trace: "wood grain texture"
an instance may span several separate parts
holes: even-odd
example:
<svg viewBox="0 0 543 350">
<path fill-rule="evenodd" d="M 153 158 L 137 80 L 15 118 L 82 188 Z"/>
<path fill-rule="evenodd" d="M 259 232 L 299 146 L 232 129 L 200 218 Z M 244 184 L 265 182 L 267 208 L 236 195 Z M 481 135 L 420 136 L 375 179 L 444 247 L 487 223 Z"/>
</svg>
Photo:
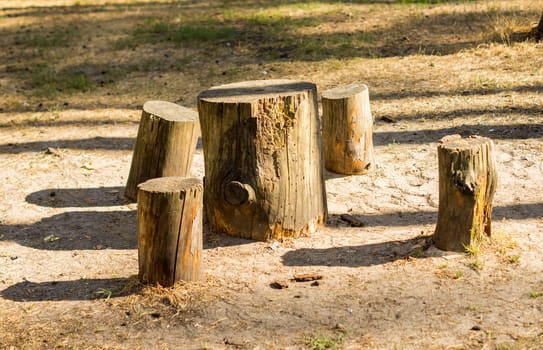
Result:
<svg viewBox="0 0 543 350">
<path fill-rule="evenodd" d="M 345 174 L 364 174 L 370 172 L 374 167 L 375 162 L 373 148 L 373 118 L 371 113 L 368 88 L 363 84 L 353 84 L 324 91 L 322 95 L 323 121 L 323 149 L 326 169 L 336 173 Z"/>
<path fill-rule="evenodd" d="M 320 122 L 317 111 L 316 88 L 312 83 L 284 80 L 243 82 L 216 87 L 199 94 L 198 101 L 206 173 L 204 200 L 206 210 L 212 229 L 235 236 L 259 240 L 276 239 L 282 237 L 295 237 L 315 231 L 316 227 L 326 220 L 327 210 L 324 182 Z"/>
<path fill-rule="evenodd" d="M 482 137 L 474 137 L 463 139 L 458 135 L 445 137 L 438 147 L 439 191 L 439 206 L 437 223 L 434 235 L 434 242 L 437 247 L 444 250 L 463 251 L 471 244 L 479 241 L 486 236 L 491 236 L 492 231 L 491 224 L 492 201 L 497 185 L 497 172 L 494 157 L 492 140 Z"/>
<path fill-rule="evenodd" d="M 203 189 L 202 180 L 195 178 L 165 177 L 148 180 L 139 186 L 138 199 L 138 243 L 139 279 L 144 283 L 158 283 L 163 286 L 170 286 L 179 280 L 190 281 L 201 280 L 202 240 L 202 215 L 203 207 L 202 203 Z"/>
<path fill-rule="evenodd" d="M 138 184 L 152 178 L 172 176 L 189 176 L 197 141 L 200 134 L 198 116 L 197 112 L 170 102 L 160 101 L 149 101 L 144 104 L 136 141 L 134 148 L 131 166 L 124 195 L 127 199 L 136 200 Z"/>
</svg>

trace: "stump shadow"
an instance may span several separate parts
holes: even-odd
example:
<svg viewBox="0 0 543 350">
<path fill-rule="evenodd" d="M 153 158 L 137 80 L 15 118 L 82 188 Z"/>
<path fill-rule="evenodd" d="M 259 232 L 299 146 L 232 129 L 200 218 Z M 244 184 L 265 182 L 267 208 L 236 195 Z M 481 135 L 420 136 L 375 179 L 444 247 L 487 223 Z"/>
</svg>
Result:
<svg viewBox="0 0 543 350">
<path fill-rule="evenodd" d="M 3 298 L 14 301 L 21 302 L 56 301 L 62 301 L 69 300 L 71 301 L 105 299 L 127 296 L 136 293 L 142 288 L 134 277 L 128 278 L 96 279 L 83 279 L 71 281 L 53 281 L 37 283 L 38 282 L 24 281 L 11 286 L 1 291 L 0 294 Z"/>
<path fill-rule="evenodd" d="M 134 140 L 135 139 L 127 137 L 95 137 L 93 138 L 70 140 L 58 140 L 38 141 L 4 144 L 0 145 L 0 154 L 18 154 L 28 152 L 46 152 L 49 148 L 58 149 L 101 150 L 133 150 Z"/>
<path fill-rule="evenodd" d="M 248 244 L 252 244 L 259 241 L 257 241 L 228 235 L 224 233 L 218 232 L 214 232 L 210 226 L 205 209 L 204 208 L 203 223 L 203 249 L 211 249 L 219 247 L 227 247 L 243 245 Z"/>
<path fill-rule="evenodd" d="M 447 253 L 434 249 L 429 249 L 432 244 L 432 238 L 428 236 L 422 236 L 411 239 L 369 244 L 357 246 L 348 246 L 325 248 L 303 248 L 287 252 L 282 257 L 282 261 L 285 266 L 332 266 L 355 267 L 381 265 L 412 256 L 419 258 L 423 258 L 433 256 L 441 256 Z"/>
<path fill-rule="evenodd" d="M 381 214 L 342 213 L 336 213 L 328 215 L 327 225 L 331 227 L 356 227 L 395 226 L 402 226 L 431 224 L 435 224 L 437 220 L 437 211 L 428 211 L 406 212 L 399 211 Z M 539 218 L 543 218 L 543 203 L 525 203 L 493 207 L 492 214 L 492 220 L 495 221 L 504 219 L 517 220 Z"/>
<path fill-rule="evenodd" d="M 493 207 L 492 214 L 492 218 L 494 221 L 503 219 L 518 220 L 536 218 L 543 218 L 543 203 L 528 203 L 524 204 L 518 204 L 502 206 Z"/>
<path fill-rule="evenodd" d="M 434 225 L 437 221 L 437 211 L 427 211 L 405 212 L 399 211 L 390 213 L 378 214 L 344 213 L 334 213 L 328 215 L 327 226 L 340 229 L 344 229 L 354 227 L 359 227 L 362 232 L 365 227 L 396 227 L 416 225 Z M 504 219 L 511 220 L 520 220 L 538 218 L 543 218 L 543 203 L 527 203 L 525 204 L 517 204 L 494 207 L 492 216 L 493 222 Z M 258 241 L 235 237 L 224 234 L 213 232 L 209 226 L 206 216 L 204 216 L 204 226 L 203 230 L 204 238 L 204 249 L 210 249 L 218 247 L 227 247 L 254 243 Z M 385 249 L 401 247 L 394 250 L 397 254 L 391 257 L 395 260 L 402 257 L 401 250 L 402 245 L 409 248 L 413 240 L 418 244 L 421 237 L 412 240 L 384 243 Z M 346 251 L 353 248 L 345 247 Z M 367 249 L 371 251 L 374 248 L 368 247 Z M 375 249 L 378 253 L 381 249 Z M 342 248 L 331 248 L 334 249 L 344 249 Z M 363 247 L 357 250 L 364 250 Z"/>
<path fill-rule="evenodd" d="M 52 188 L 39 191 L 29 194 L 26 198 L 26 202 L 45 207 L 61 208 L 72 207 L 95 207 L 116 206 L 121 205 L 125 202 L 123 196 L 124 186 L 115 186 L 113 187 L 85 188 L 70 188 L 56 189 Z"/>
<path fill-rule="evenodd" d="M 417 224 L 428 224 L 435 223 L 437 219 L 437 211 L 420 211 L 416 212 L 394 212 L 382 214 L 362 214 L 358 213 L 330 214 L 328 215 L 327 226 L 340 228 L 343 227 L 362 227 L 389 226 L 407 226 Z"/>
<path fill-rule="evenodd" d="M 137 214 L 135 210 L 124 210 L 122 211 L 84 211 L 66 212 L 43 219 L 33 224 L 27 225 L 0 225 L 0 231 L 4 235 L 3 240 L 10 240 L 22 245 L 45 250 L 87 250 L 110 249 L 137 249 Z"/>
<path fill-rule="evenodd" d="M 472 135 L 487 137 L 493 140 L 517 140 L 539 138 L 543 135 L 543 124 L 519 124 L 497 125 L 485 125 L 473 124 L 471 125 L 463 125 L 446 128 L 436 129 L 424 129 L 404 131 L 376 131 L 373 135 L 373 140 L 374 146 L 384 146 L 396 143 L 405 144 L 425 144 L 431 142 L 437 142 L 446 135 L 458 134 L 464 137 L 468 137 Z"/>
</svg>

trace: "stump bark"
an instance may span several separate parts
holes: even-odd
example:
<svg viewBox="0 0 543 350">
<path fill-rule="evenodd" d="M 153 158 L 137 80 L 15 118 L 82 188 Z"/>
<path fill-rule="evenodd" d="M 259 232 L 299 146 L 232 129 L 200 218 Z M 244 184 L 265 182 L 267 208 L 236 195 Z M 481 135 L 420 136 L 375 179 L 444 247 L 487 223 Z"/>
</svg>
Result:
<svg viewBox="0 0 543 350">
<path fill-rule="evenodd" d="M 315 231 L 317 226 L 326 220 L 327 210 L 323 168 L 320 120 L 317 112 L 316 87 L 313 83 L 285 80 L 266 80 L 245 82 L 214 87 L 198 95 L 198 107 L 202 132 L 205 167 L 205 181 L 204 202 L 209 221 L 213 230 L 239 237 L 260 240 L 277 239 L 283 237 L 295 237 Z"/>
<path fill-rule="evenodd" d="M 538 41 L 543 39 L 543 13 L 542 15 L 538 23 L 538 24 L 534 30 L 535 35 L 534 35 L 536 40 L 538 40 Z"/>
<path fill-rule="evenodd" d="M 497 174 L 494 157 L 492 140 L 482 137 L 471 137 L 463 140 L 458 134 L 443 138 L 438 148 L 439 190 L 439 205 L 436 229 L 434 235 L 434 242 L 437 248 L 444 250 L 463 251 L 470 245 L 478 242 L 486 236 L 490 237 L 492 232 L 491 223 L 492 202 L 497 184 Z"/>
<path fill-rule="evenodd" d="M 375 163 L 373 149 L 373 118 L 371 113 L 368 88 L 363 84 L 353 84 L 328 90 L 322 93 L 323 123 L 323 149 L 326 169 L 336 173 L 345 174 L 365 174 L 373 169 Z"/>
<path fill-rule="evenodd" d="M 201 280 L 202 236 L 202 201 L 203 189 L 202 180 L 195 178 L 164 177 L 149 180 L 139 185 L 138 200 L 138 242 L 139 276 L 140 281 L 144 283 L 158 283 L 163 286 L 170 286 L 179 280 L 190 281 Z"/>
<path fill-rule="evenodd" d="M 199 134 L 198 113 L 192 110 L 173 103 L 162 101 L 149 101 L 144 104 L 136 141 L 134 148 L 131 166 L 124 195 L 127 199 L 135 201 L 137 196 L 137 186 L 147 180 L 152 178 L 174 176 L 184 177 L 189 175 Z"/>
</svg>

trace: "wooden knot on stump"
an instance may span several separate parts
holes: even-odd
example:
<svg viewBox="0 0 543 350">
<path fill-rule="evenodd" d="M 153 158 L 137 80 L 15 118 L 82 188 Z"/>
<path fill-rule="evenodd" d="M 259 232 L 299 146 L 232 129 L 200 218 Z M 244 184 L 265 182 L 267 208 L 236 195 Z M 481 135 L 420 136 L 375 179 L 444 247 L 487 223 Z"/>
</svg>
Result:
<svg viewBox="0 0 543 350">
<path fill-rule="evenodd" d="M 442 139 L 438 149 L 439 189 L 439 205 L 437 223 L 433 239 L 437 248 L 444 250 L 463 251 L 471 245 L 481 241 L 486 236 L 491 237 L 491 222 L 492 202 L 497 184 L 497 174 L 494 157 L 492 140 L 482 137 L 471 137 L 463 140 L 460 135 L 451 135 Z"/>
<path fill-rule="evenodd" d="M 326 169 L 336 173 L 345 174 L 364 174 L 370 172 L 374 167 L 375 163 L 373 151 L 373 119 L 370 108 L 368 87 L 363 84 L 352 84 L 347 86 L 327 90 L 322 93 L 323 123 L 323 149 Z"/>
<path fill-rule="evenodd" d="M 285 80 L 260 80 L 217 86 L 201 93 L 198 97 L 198 108 L 202 132 L 205 167 L 205 181 L 204 202 L 211 229 L 238 237 L 260 240 L 277 239 L 283 237 L 295 237 L 315 231 L 317 226 L 325 221 L 327 213 L 323 169 L 320 120 L 317 113 L 316 87 L 313 83 Z"/>
<path fill-rule="evenodd" d="M 170 102 L 160 101 L 149 101 L 144 104 L 134 149 L 131 166 L 124 195 L 127 199 L 135 201 L 137 194 L 137 186 L 147 180 L 153 178 L 173 176 L 189 176 L 195 150 L 200 131 L 199 130 L 198 113 L 192 110 Z"/>
<path fill-rule="evenodd" d="M 231 181 L 225 186 L 224 193 L 224 199 L 229 203 L 233 205 L 241 205 L 255 200 L 255 195 L 254 191 L 250 185 L 244 184 L 237 181 Z"/>
<path fill-rule="evenodd" d="M 139 185 L 138 200 L 138 238 L 139 280 L 144 283 L 158 283 L 163 286 L 170 286 L 179 280 L 190 281 L 200 280 L 201 276 L 202 242 L 202 200 L 203 188 L 202 181 L 196 178 L 164 177 L 149 180 Z"/>
</svg>

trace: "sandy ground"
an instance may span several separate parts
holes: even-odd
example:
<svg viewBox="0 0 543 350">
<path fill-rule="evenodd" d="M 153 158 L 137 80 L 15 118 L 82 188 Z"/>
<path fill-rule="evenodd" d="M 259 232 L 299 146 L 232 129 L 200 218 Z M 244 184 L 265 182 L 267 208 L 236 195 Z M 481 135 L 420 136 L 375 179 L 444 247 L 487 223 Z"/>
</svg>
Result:
<svg viewBox="0 0 543 350">
<path fill-rule="evenodd" d="M 92 123 L 70 121 L 84 112 L 67 110 L 53 117 L 40 114 L 43 119 L 0 129 L 1 139 L 2 186 L 0 259 L 2 268 L 0 276 L 2 329 L 0 346 L 36 348 L 52 346 L 111 348 L 304 348 L 314 339 L 333 339 L 344 348 L 407 349 L 440 349 L 487 348 L 526 342 L 535 349 L 543 340 L 543 299 L 536 296 L 543 291 L 543 207 L 541 203 L 542 173 L 541 140 L 533 137 L 542 127 L 496 129 L 496 156 L 499 172 L 499 184 L 495 199 L 493 220 L 496 239 L 477 257 L 441 251 L 426 244 L 434 229 L 438 202 L 436 144 L 408 122 L 390 124 L 376 120 L 374 142 L 379 167 L 372 175 L 348 176 L 326 173 L 329 222 L 313 236 L 279 242 L 254 242 L 213 234 L 206 226 L 204 259 L 207 282 L 181 285 L 171 290 L 150 290 L 137 285 L 136 206 L 121 199 L 131 160 L 131 151 L 140 114 L 139 110 L 104 110 L 93 113 Z M 295 273 L 315 273 L 324 276 L 318 283 L 290 281 Z M 203 176 L 203 149 L 196 150 L 192 175 Z M 340 215 L 349 214 L 364 223 L 364 227 L 351 227 Z M 405 143 L 390 138 L 399 132 L 412 141 Z M 285 289 L 274 289 L 272 283 L 279 281 L 289 286 Z"/>
<path fill-rule="evenodd" d="M 0 0 L 0 48 L 0 88 L 0 349 L 326 349 L 543 349 L 543 54 L 543 44 L 527 41 L 526 34 L 542 12 L 537 0 L 442 2 L 436 5 L 399 5 L 392 1 L 299 2 L 293 1 L 232 1 L 130 1 Z M 327 224 L 310 237 L 272 242 L 255 242 L 215 234 L 204 224 L 204 281 L 163 288 L 137 284 L 136 206 L 122 199 L 142 106 L 146 100 L 161 99 L 194 108 L 197 94 L 211 86 L 245 80 L 280 78 L 316 82 L 319 91 L 359 81 L 368 84 L 375 123 L 374 143 L 378 169 L 364 177 L 325 173 L 329 216 Z M 484 244 L 478 256 L 440 251 L 429 244 L 436 222 L 438 206 L 437 141 L 447 134 L 488 136 L 494 140 L 499 182 L 494 201 L 492 241 Z M 203 34 L 207 24 L 235 29 L 233 38 L 168 42 L 164 37 L 193 26 Z M 291 281 L 299 272 L 322 275 L 318 283 Z M 194 158 L 193 176 L 203 176 L 203 155 L 200 147 Z M 342 218 L 346 213 L 364 225 L 355 228 Z M 289 288 L 276 289 L 276 282 Z"/>
</svg>

